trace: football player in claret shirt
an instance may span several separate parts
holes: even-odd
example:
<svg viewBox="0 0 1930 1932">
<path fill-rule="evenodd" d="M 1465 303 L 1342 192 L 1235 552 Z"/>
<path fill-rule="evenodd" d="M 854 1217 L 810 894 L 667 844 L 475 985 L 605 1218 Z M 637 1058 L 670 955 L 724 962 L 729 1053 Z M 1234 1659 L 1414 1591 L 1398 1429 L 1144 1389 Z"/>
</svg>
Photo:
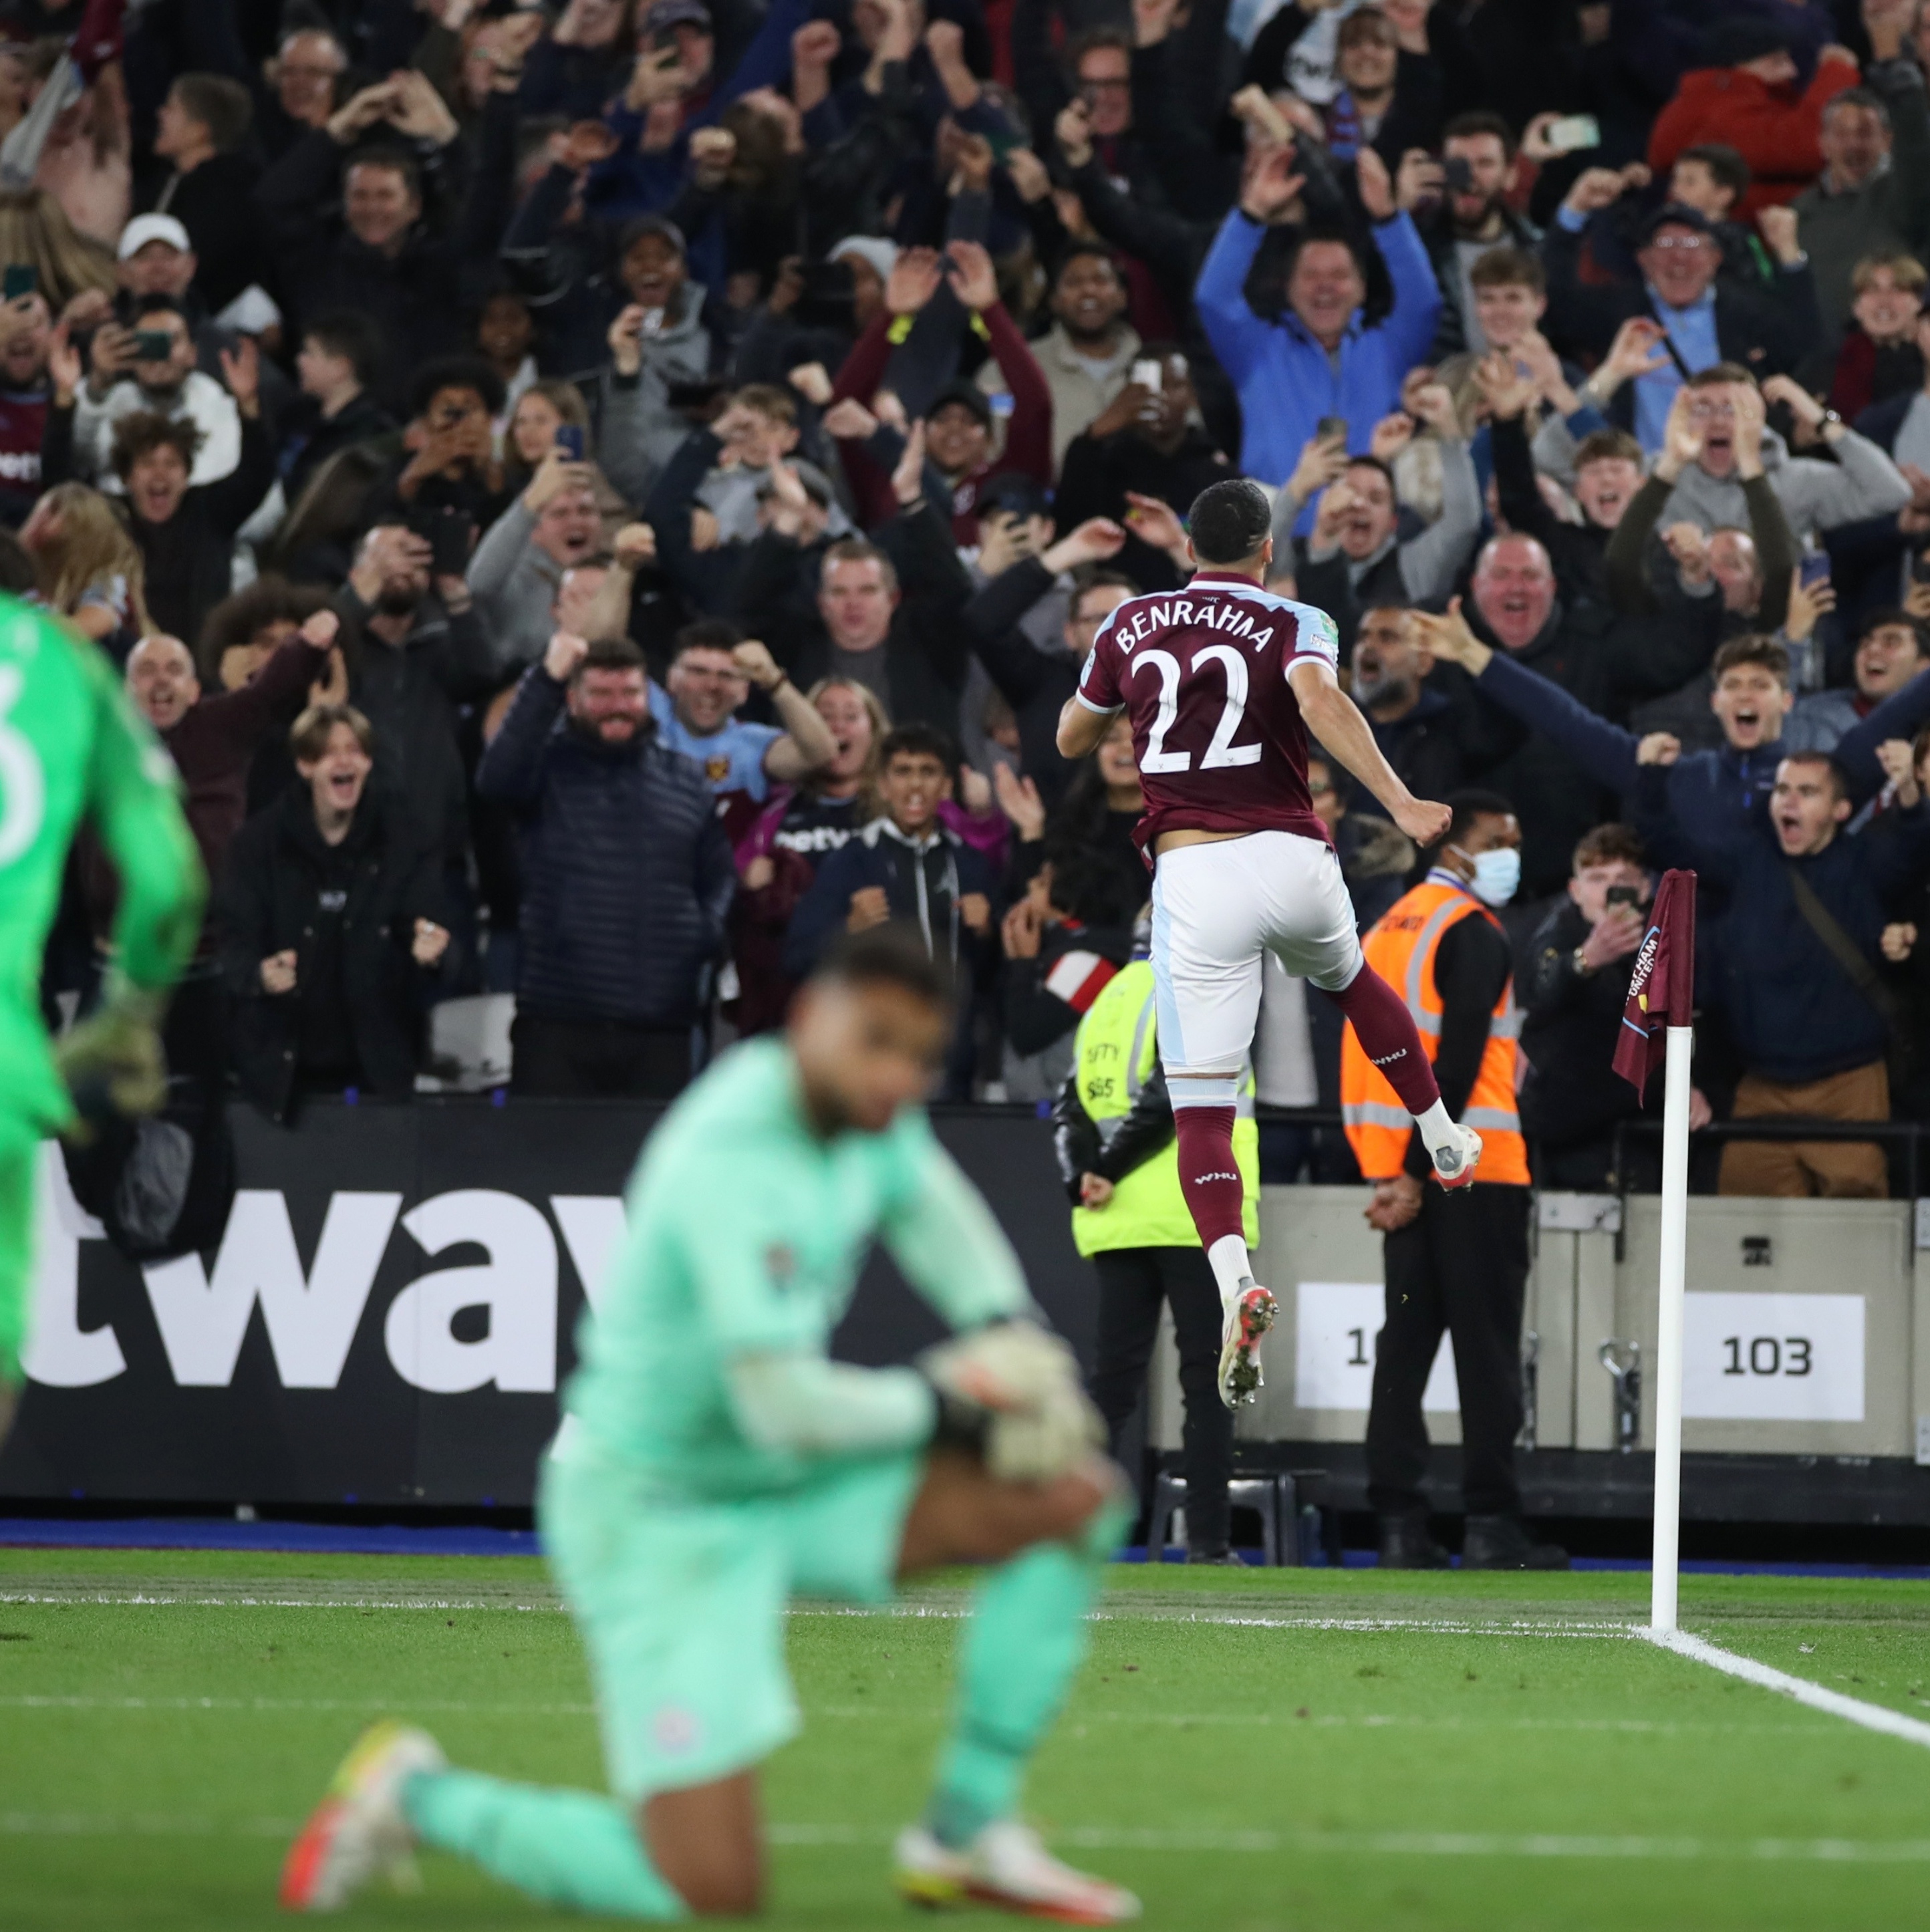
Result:
<svg viewBox="0 0 1930 1932">
<path fill-rule="evenodd" d="M 1060 718 L 1058 749 L 1073 758 L 1091 752 L 1122 708 L 1132 720 L 1145 809 L 1136 834 L 1154 872 L 1153 949 L 1158 1043 L 1174 1106 L 1182 1188 L 1219 1288 L 1224 1311 L 1220 1392 L 1229 1406 L 1250 1400 L 1262 1383 L 1258 1343 L 1277 1313 L 1274 1297 L 1255 1283 L 1242 1227 L 1243 1190 L 1232 1145 L 1238 1086 L 1253 1037 L 1265 952 L 1336 1000 L 1416 1124 L 1442 1184 L 1457 1188 L 1472 1179 L 1481 1140 L 1448 1115 L 1406 1002 L 1364 963 L 1338 860 L 1311 804 L 1307 778 L 1308 731 L 1379 800 L 1389 817 L 1423 849 L 1439 839 L 1450 822 L 1446 806 L 1415 799 L 1380 753 L 1367 722 L 1337 685 L 1336 626 L 1329 615 L 1263 588 L 1273 554 L 1268 498 L 1249 478 L 1212 484 L 1193 503 L 1188 531 L 1196 572 L 1185 590 L 1127 599 L 1099 629 L 1079 684 Z"/>
</svg>

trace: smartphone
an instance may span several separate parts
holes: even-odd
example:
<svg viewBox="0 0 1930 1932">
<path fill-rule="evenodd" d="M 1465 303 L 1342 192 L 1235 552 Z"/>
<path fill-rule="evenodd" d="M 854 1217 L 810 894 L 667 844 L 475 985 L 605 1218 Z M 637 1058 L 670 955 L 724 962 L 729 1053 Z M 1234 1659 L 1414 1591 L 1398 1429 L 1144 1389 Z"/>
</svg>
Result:
<svg viewBox="0 0 1930 1932">
<path fill-rule="evenodd" d="M 432 574 L 438 578 L 464 576 L 470 563 L 470 520 L 467 512 L 452 506 L 443 506 L 424 516 L 417 531 L 431 545 Z"/>
<path fill-rule="evenodd" d="M 1557 118 L 1547 129 L 1545 137 L 1547 146 L 1557 154 L 1577 152 L 1597 148 L 1601 141 L 1599 125 L 1597 118 L 1589 115 L 1574 115 Z"/>
<path fill-rule="evenodd" d="M 1331 416 L 1321 418 L 1316 424 L 1315 440 L 1324 442 L 1337 442 L 1344 444 L 1349 434 L 1349 425 L 1346 418 Z"/>
<path fill-rule="evenodd" d="M 1799 564 L 1799 583 L 1806 590 L 1829 579 L 1830 572 L 1830 560 L 1826 553 L 1814 553 L 1804 555 Z"/>
<path fill-rule="evenodd" d="M 557 433 L 557 446 L 570 462 L 580 463 L 584 460 L 585 433 L 581 427 L 565 424 L 559 426 Z"/>
<path fill-rule="evenodd" d="M 1473 192 L 1475 186 L 1471 164 L 1463 156 L 1448 157 L 1442 164 L 1444 184 L 1449 192 L 1466 194 Z"/>
<path fill-rule="evenodd" d="M 173 356 L 174 344 L 171 332 L 164 330 L 138 330 L 133 337 L 132 359 L 137 362 L 158 362 L 168 361 Z"/>
<path fill-rule="evenodd" d="M 1160 394 L 1163 386 L 1163 365 L 1157 358 L 1147 358 L 1136 361 L 1132 364 L 1129 380 L 1130 383 L 1143 388 L 1154 395 Z"/>
<path fill-rule="evenodd" d="M 1623 884 L 1609 886 L 1605 895 L 1605 902 L 1607 907 L 1626 906 L 1639 910 L 1642 904 L 1642 897 L 1639 887 Z"/>
<path fill-rule="evenodd" d="M 10 303 L 35 293 L 38 286 L 38 268 L 32 264 L 10 264 L 5 268 L 3 281 L 0 281 L 0 299 Z"/>
</svg>

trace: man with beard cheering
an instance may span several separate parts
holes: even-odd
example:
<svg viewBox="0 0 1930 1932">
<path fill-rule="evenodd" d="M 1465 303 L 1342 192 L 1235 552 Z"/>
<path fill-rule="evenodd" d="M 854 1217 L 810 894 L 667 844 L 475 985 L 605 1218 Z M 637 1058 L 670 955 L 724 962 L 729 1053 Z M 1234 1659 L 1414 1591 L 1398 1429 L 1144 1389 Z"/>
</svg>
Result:
<svg viewBox="0 0 1930 1932">
<path fill-rule="evenodd" d="M 703 1012 L 708 968 L 719 950 L 737 878 L 731 852 L 701 768 L 662 746 L 652 724 L 643 655 L 626 639 L 587 640 L 560 631 L 524 678 L 476 770 L 477 790 L 520 808 L 525 886 L 521 919 L 512 1083 L 518 1093 L 671 1098 L 691 1078 L 693 1029 Z"/>
<path fill-rule="evenodd" d="M 1535 538 L 1509 534 L 1491 538 L 1478 554 L 1462 628 L 1488 649 L 1484 656 L 1532 673 L 1536 686 L 1553 685 L 1611 730 L 1634 700 L 1675 689 L 1706 669 L 1715 638 L 1697 619 L 1670 612 L 1639 620 L 1621 617 L 1592 598 L 1561 600 L 1548 554 Z M 1538 717 L 1531 728 L 1499 688 L 1476 670 L 1478 700 L 1459 734 L 1469 779 L 1505 791 L 1521 816 L 1523 886 L 1529 896 L 1541 896 L 1565 884 L 1573 847 L 1581 836 L 1610 814 L 1601 796 L 1580 778 L 1572 754 L 1557 742 Z M 1422 618 L 1427 646 L 1437 659 L 1468 663 L 1440 648 L 1441 625 Z"/>
</svg>

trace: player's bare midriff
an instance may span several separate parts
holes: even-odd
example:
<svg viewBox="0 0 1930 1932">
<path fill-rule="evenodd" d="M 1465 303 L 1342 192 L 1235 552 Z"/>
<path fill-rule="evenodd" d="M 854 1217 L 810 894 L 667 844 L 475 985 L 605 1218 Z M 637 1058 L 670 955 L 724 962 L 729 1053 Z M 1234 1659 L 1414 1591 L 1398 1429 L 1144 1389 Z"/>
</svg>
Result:
<svg viewBox="0 0 1930 1932">
<path fill-rule="evenodd" d="M 1160 835 L 1154 843 L 1155 856 L 1180 848 L 1210 842 L 1220 842 L 1251 836 L 1249 832 L 1217 830 L 1196 828 L 1177 828 Z"/>
</svg>

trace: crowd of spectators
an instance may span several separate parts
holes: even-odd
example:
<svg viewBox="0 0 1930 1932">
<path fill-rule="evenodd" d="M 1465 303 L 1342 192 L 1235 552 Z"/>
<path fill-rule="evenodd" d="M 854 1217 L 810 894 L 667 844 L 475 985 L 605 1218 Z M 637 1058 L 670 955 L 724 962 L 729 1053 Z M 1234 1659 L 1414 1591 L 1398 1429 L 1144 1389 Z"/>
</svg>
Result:
<svg viewBox="0 0 1930 1932">
<path fill-rule="evenodd" d="M 433 1010 L 455 996 L 512 993 L 518 1092 L 667 1096 L 721 1040 L 770 1026 L 832 933 L 912 920 L 964 990 L 947 1096 L 1046 1102 L 1063 1082 L 1079 1014 L 1131 952 L 1146 892 L 1130 734 L 1070 765 L 1052 736 L 1095 627 L 1126 596 L 1185 584 L 1187 508 L 1207 484 L 1244 472 L 1275 494 L 1275 587 L 1334 614 L 1352 690 L 1391 763 L 1424 796 L 1476 784 L 1509 801 L 1524 836 L 1514 938 L 1532 1126 L 1546 1180 L 1600 1187 L 1636 1100 L 1607 1076 L 1621 1000 L 1658 868 L 1693 863 L 1703 892 L 1697 1119 L 1930 1118 L 1930 8 L 1920 0 L 0 0 L 0 581 L 65 615 L 110 653 L 182 769 L 216 896 L 170 1044 L 281 1118 L 315 1092 L 409 1093 L 428 1074 Z M 1274 976 L 1258 1049 L 1263 1102 L 1331 1107 L 1340 1041 L 1327 1004 Z M 1316 758 L 1314 790 L 1366 924 L 1424 862 L 1336 766 Z M 1733 1191 L 1882 1192 L 1882 1155 L 1861 1144 L 1732 1144 L 1720 1178 Z M 47 973 L 49 998 L 88 993 L 115 887 L 98 854 L 83 854 Z M 1337 1136 L 1273 1132 L 1271 1172 L 1344 1172 Z"/>
</svg>

